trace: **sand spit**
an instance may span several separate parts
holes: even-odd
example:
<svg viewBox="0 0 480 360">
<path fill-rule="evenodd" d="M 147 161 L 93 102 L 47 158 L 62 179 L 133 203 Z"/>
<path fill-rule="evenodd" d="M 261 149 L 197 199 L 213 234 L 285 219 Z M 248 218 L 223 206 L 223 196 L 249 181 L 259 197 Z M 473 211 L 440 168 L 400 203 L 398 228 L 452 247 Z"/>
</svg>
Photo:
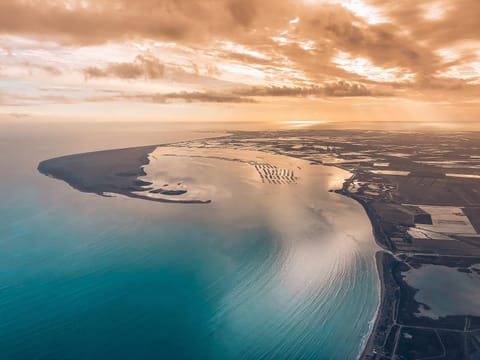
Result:
<svg viewBox="0 0 480 360">
<path fill-rule="evenodd" d="M 38 170 L 43 174 L 66 182 L 71 186 L 79 191 L 98 194 L 104 196 L 111 196 L 115 194 L 152 201 L 175 203 L 209 203 L 211 200 L 200 200 L 192 199 L 186 200 L 173 198 L 177 193 L 170 193 L 168 198 L 156 198 L 147 195 L 149 191 L 155 191 L 149 182 L 144 181 L 139 178 L 146 175 L 142 167 L 149 163 L 148 155 L 157 149 L 157 145 L 149 146 L 101 151 L 64 156 L 43 161 L 38 166 Z"/>
</svg>

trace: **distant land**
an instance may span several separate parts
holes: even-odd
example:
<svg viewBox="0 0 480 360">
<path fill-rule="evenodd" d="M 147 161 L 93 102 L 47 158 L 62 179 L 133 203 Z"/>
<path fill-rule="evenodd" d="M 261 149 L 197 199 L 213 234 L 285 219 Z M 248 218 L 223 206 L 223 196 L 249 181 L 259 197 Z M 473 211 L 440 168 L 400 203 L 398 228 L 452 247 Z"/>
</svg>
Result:
<svg viewBox="0 0 480 360">
<path fill-rule="evenodd" d="M 312 163 L 340 167 L 353 175 L 345 181 L 341 189 L 331 190 L 357 201 L 363 206 L 371 221 L 376 241 L 383 249 L 375 255 L 382 288 L 380 305 L 375 324 L 360 359 L 480 359 L 480 132 L 432 133 L 371 131 L 313 130 L 287 130 L 282 131 L 238 131 L 222 137 L 174 143 L 175 148 L 201 152 L 205 149 L 231 149 L 259 151 L 304 159 Z M 152 183 L 140 179 L 145 175 L 144 167 L 149 161 L 149 154 L 159 145 L 72 155 L 44 161 L 37 166 L 41 173 L 63 180 L 78 190 L 102 195 L 117 194 L 154 201 L 172 202 L 207 203 L 211 200 L 180 200 L 189 191 L 180 184 L 173 189 L 152 187 Z M 260 180 L 278 184 L 295 183 L 294 173 L 283 169 L 270 168 L 254 164 Z"/>
</svg>

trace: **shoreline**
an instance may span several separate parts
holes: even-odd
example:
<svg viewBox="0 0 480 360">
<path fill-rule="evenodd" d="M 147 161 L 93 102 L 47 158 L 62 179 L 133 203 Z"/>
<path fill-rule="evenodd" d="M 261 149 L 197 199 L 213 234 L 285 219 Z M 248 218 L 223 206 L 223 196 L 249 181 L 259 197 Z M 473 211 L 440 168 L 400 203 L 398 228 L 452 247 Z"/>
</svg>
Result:
<svg viewBox="0 0 480 360">
<path fill-rule="evenodd" d="M 418 263 L 451 266 L 465 266 L 461 261 L 469 258 L 478 259 L 477 255 L 465 251 L 456 253 L 449 250 L 426 251 L 422 248 L 409 250 L 413 253 L 416 249 L 420 254 L 411 253 L 407 250 L 397 249 L 383 226 L 383 221 L 378 214 L 370 198 L 350 193 L 348 189 L 354 177 L 346 179 L 341 189 L 334 192 L 356 200 L 363 207 L 369 218 L 372 228 L 375 242 L 380 248 L 375 255 L 377 274 L 379 282 L 379 302 L 373 323 L 356 359 L 361 360 L 386 359 L 393 358 L 407 352 L 411 354 L 413 350 L 405 348 L 405 343 L 399 348 L 404 335 L 416 329 L 415 338 L 419 338 L 419 342 L 408 345 L 417 351 L 422 351 L 427 354 L 435 354 L 443 352 L 446 358 L 456 358 L 462 351 L 466 354 L 470 351 L 465 342 L 457 339 L 448 342 L 449 336 L 458 335 L 458 331 L 468 340 L 475 331 L 479 331 L 477 325 L 470 326 L 471 319 L 476 317 L 471 315 L 449 315 L 442 319 L 426 320 L 418 320 L 414 315 L 421 304 L 415 300 L 414 295 L 416 290 L 404 282 L 399 276 L 410 267 L 407 259 L 417 259 Z M 432 332 L 437 334 L 438 339 L 435 350 L 428 350 L 425 340 L 421 336 L 425 336 Z M 455 261 L 449 260 L 453 256 Z"/>
<path fill-rule="evenodd" d="M 394 140 L 391 133 L 376 135 L 372 138 L 368 133 L 350 137 L 346 143 L 342 137 L 353 135 L 349 133 L 325 137 L 304 139 L 295 132 L 286 132 L 280 143 L 277 133 L 237 132 L 217 137 L 218 141 L 197 145 L 229 149 L 231 145 L 244 150 L 254 149 L 265 153 L 281 155 L 308 161 L 313 165 L 329 166 L 346 171 L 347 175 L 339 177 L 330 191 L 353 199 L 361 205 L 369 218 L 376 247 L 372 250 L 377 274 L 377 306 L 358 344 L 358 349 L 352 357 L 356 359 L 384 359 L 416 353 L 424 354 L 425 358 L 435 356 L 443 352 L 453 358 L 461 354 L 471 354 L 471 350 L 465 340 L 479 336 L 472 331 L 480 331 L 480 317 L 471 314 L 463 315 L 450 315 L 443 319 L 419 318 L 415 315 L 422 304 L 415 300 L 415 289 L 402 280 L 402 273 L 410 271 L 412 262 L 418 265 L 441 265 L 451 267 L 463 266 L 460 272 L 471 273 L 471 269 L 464 265 L 473 259 L 480 263 L 480 247 L 473 238 L 462 234 L 451 239 L 454 243 L 436 242 L 413 237 L 406 231 L 417 224 L 432 224 L 419 204 L 434 206 L 464 207 L 471 212 L 467 215 L 480 234 L 480 223 L 478 217 L 480 206 L 479 183 L 472 180 L 458 178 L 445 184 L 443 180 L 450 180 L 439 165 L 420 165 L 424 159 L 430 160 L 430 149 L 445 139 L 452 146 L 457 144 L 459 150 L 446 157 L 440 153 L 435 159 L 454 161 L 474 145 L 476 140 L 473 136 L 463 139 L 438 137 L 426 142 L 413 137 L 411 145 L 418 145 L 419 151 L 405 148 L 405 139 Z M 132 193 L 139 188 L 150 190 L 155 186 L 148 180 L 142 182 L 139 171 L 134 179 L 135 170 L 122 172 L 112 171 L 108 174 L 96 165 L 101 173 L 97 178 L 90 174 L 75 179 L 78 174 L 68 172 L 69 165 L 64 171 L 66 178 L 74 178 L 78 185 L 77 190 L 91 192 L 106 196 L 105 187 L 116 190 L 117 194 L 153 201 L 161 201 Z M 375 163 L 366 162 L 362 159 L 381 161 L 392 169 L 409 170 L 408 177 L 399 177 L 392 173 L 377 171 Z M 113 167 L 123 164 L 132 165 L 127 158 L 114 161 Z M 468 165 L 462 165 L 460 173 L 471 174 Z M 177 142 L 180 146 L 190 147 L 189 140 Z M 78 170 L 94 171 L 83 164 Z M 335 162 L 328 160 L 333 156 L 345 161 Z M 315 156 L 323 153 L 328 154 L 323 163 L 324 158 Z M 81 190 L 81 185 L 86 185 L 91 190 Z M 372 151 L 379 156 L 372 160 Z M 81 181 L 85 178 L 90 179 L 91 183 Z M 463 341 L 457 335 L 462 332 Z M 373 271 L 371 262 L 368 271 Z M 176 145 L 172 143 L 157 146 Z M 432 332 L 438 335 L 432 339 Z M 52 176 L 64 180 L 62 176 Z M 399 148 L 404 152 L 396 152 Z"/>
<path fill-rule="evenodd" d="M 383 307 L 385 302 L 386 288 L 384 280 L 384 268 L 383 263 L 386 252 L 384 250 L 380 250 L 375 253 L 375 258 L 377 274 L 378 282 L 379 280 L 378 304 L 373 321 L 373 323 L 369 330 L 366 340 L 362 347 L 361 351 L 357 357 L 357 360 L 361 360 L 365 358 L 367 354 L 371 354 L 374 350 L 374 339 L 377 328 L 381 319 L 382 315 Z"/>
<path fill-rule="evenodd" d="M 164 144 L 106 150 L 68 155 L 49 159 L 42 161 L 38 164 L 37 169 L 43 175 L 63 181 L 76 190 L 87 193 L 92 193 L 106 197 L 111 197 L 115 194 L 126 196 L 131 198 L 166 203 L 195 204 L 209 204 L 212 200 L 155 198 L 135 193 L 156 189 L 144 188 L 152 183 L 143 181 L 139 178 L 146 175 L 143 166 L 149 163 L 149 154 L 159 146 L 167 146 Z"/>
<path fill-rule="evenodd" d="M 351 194 L 346 191 L 351 178 L 345 180 L 342 189 L 334 190 L 334 192 L 352 199 L 361 205 L 367 215 L 371 224 L 373 237 L 375 242 L 380 248 L 374 255 L 378 283 L 378 303 L 373 320 L 373 325 L 370 327 L 356 360 L 360 360 L 364 359 L 374 351 L 374 346 L 375 336 L 378 331 L 378 325 L 382 319 L 387 292 L 384 275 L 385 268 L 384 265 L 385 256 L 392 255 L 386 243 L 388 238 L 384 233 L 375 214 L 366 201 L 357 196 Z M 343 167 L 332 165 L 335 167 L 341 168 Z"/>
<path fill-rule="evenodd" d="M 146 185 L 139 178 L 145 174 L 143 166 L 149 162 L 149 155 L 156 147 L 174 145 L 174 144 L 161 144 L 128 148 L 105 150 L 62 156 L 42 161 L 38 166 L 38 171 L 44 175 L 63 181 L 73 188 L 80 191 L 109 197 L 115 194 L 144 200 L 168 203 L 197 204 L 206 204 L 212 201 L 192 200 L 158 199 L 134 193 Z M 356 359 L 364 359 L 366 355 L 372 352 L 379 322 L 382 318 L 382 314 L 386 296 L 386 285 L 384 279 L 384 268 L 383 263 L 384 257 L 388 252 L 388 238 L 384 233 L 379 220 L 374 212 L 365 200 L 349 193 L 346 190 L 352 177 L 345 179 L 341 189 L 331 191 L 357 201 L 362 206 L 370 221 L 375 242 L 380 248 L 374 255 L 376 267 L 378 286 L 378 304 L 368 332 L 361 342 Z M 325 166 L 332 166 L 355 176 L 352 172 L 340 166 L 319 164 Z M 120 151 L 123 155 L 118 157 Z M 287 154 L 286 156 L 298 158 Z M 106 162 L 109 166 L 105 167 Z"/>
</svg>

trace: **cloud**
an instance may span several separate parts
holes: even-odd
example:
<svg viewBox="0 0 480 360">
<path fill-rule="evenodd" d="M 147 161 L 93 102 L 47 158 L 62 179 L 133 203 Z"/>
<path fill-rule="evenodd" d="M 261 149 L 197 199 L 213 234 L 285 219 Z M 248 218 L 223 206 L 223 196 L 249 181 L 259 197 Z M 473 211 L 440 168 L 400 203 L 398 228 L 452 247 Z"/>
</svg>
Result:
<svg viewBox="0 0 480 360">
<path fill-rule="evenodd" d="M 118 92 L 107 95 L 89 97 L 83 100 L 90 102 L 110 102 L 123 101 L 144 102 L 162 104 L 181 102 L 192 103 L 259 103 L 261 98 L 272 97 L 351 97 L 374 96 L 391 96 L 390 92 L 367 88 L 364 84 L 341 81 L 326 84 L 322 86 L 296 87 L 276 87 L 272 86 L 264 87 L 250 87 L 237 89 L 230 91 L 221 92 L 199 91 L 188 91 L 165 93 L 128 93 Z"/>
<path fill-rule="evenodd" d="M 134 2 L 127 0 L 118 0 L 114 2 L 110 0 L 81 1 L 3 0 L 0 3 L 0 32 L 20 34 L 31 36 L 54 38 L 59 41 L 77 44 L 90 44 L 135 37 L 145 37 L 164 40 L 205 41 L 223 34 L 244 32 L 246 26 L 253 26 L 258 20 L 260 14 L 265 22 L 265 11 L 270 15 L 285 8 L 282 3 L 288 4 L 287 1 L 230 0 L 193 1 L 189 0 L 138 0 Z"/>
<path fill-rule="evenodd" d="M 130 100 L 136 100 L 155 103 L 163 103 L 183 101 L 188 103 L 197 102 L 220 103 L 253 103 L 256 101 L 249 98 L 226 93 L 227 94 L 208 92 L 191 92 L 184 91 L 180 92 L 169 93 L 161 94 L 163 93 L 134 95 L 125 95 L 124 98 Z"/>
<path fill-rule="evenodd" d="M 271 86 L 263 87 L 245 87 L 223 92 L 201 91 L 187 91 L 164 93 L 130 93 L 118 92 L 107 95 L 89 97 L 85 100 L 89 102 L 100 102 L 133 101 L 155 103 L 162 104 L 180 102 L 194 103 L 198 102 L 207 103 L 259 103 L 261 98 L 272 97 L 351 97 L 374 96 L 390 96 L 392 92 L 382 91 L 375 89 L 369 88 L 364 84 L 341 81 L 328 83 L 323 86 L 291 87 L 284 86 L 280 87 Z"/>
<path fill-rule="evenodd" d="M 316 41 L 324 51 L 331 52 L 334 48 L 371 58 L 375 65 L 391 65 L 420 69 L 435 65 L 436 59 L 430 49 L 404 33 L 401 27 L 386 23 L 371 25 L 341 5 L 324 3 L 315 4 L 290 0 L 221 0 L 201 1 L 179 0 L 138 0 L 133 3 L 127 0 L 118 0 L 113 3 L 108 0 L 84 1 L 75 6 L 76 2 L 28 0 L 3 0 L 0 4 L 0 32 L 52 39 L 74 45 L 95 44 L 129 39 L 144 38 L 173 41 L 193 45 L 220 39 L 256 46 L 265 46 L 271 43 L 271 38 L 288 30 L 290 35 L 300 39 Z M 111 69 L 134 76 L 136 68 Z M 292 17 L 299 17 L 299 22 L 291 29 L 286 29 Z"/>
<path fill-rule="evenodd" d="M 160 93 L 127 93 L 121 92 L 113 93 L 109 95 L 93 96 L 83 99 L 83 101 L 90 102 L 113 102 L 122 101 L 143 102 L 161 104 L 165 104 L 182 102 L 189 103 L 253 103 L 256 101 L 247 97 L 244 97 L 228 93 L 219 93 L 203 91 L 181 91 L 183 92 Z"/>
<path fill-rule="evenodd" d="M 53 65 L 43 64 L 33 63 L 29 61 L 24 61 L 19 64 L 23 66 L 28 69 L 30 73 L 35 70 L 39 70 L 53 76 L 58 76 L 62 74 L 62 71 L 56 67 L 52 66 Z"/>
<path fill-rule="evenodd" d="M 164 81 L 180 83 L 200 84 L 216 89 L 232 88 L 234 84 L 228 81 L 218 79 L 216 76 L 221 75 L 214 64 L 209 64 L 201 73 L 196 63 L 192 61 L 188 70 L 182 66 L 178 65 L 164 63 L 155 56 L 150 53 L 144 53 L 136 56 L 134 60 L 130 62 L 109 63 L 104 66 L 91 66 L 81 69 L 86 80 L 102 78 L 114 78 L 124 80 L 135 80 Z"/>
<path fill-rule="evenodd" d="M 141 78 L 150 79 L 160 79 L 164 77 L 165 71 L 165 65 L 161 63 L 158 59 L 152 56 L 138 55 L 133 62 L 111 63 L 104 68 L 96 67 L 88 67 L 83 70 L 83 72 L 86 78 L 117 77 L 121 79 L 137 79 Z"/>
<path fill-rule="evenodd" d="M 87 80 L 109 78 L 125 81 L 165 81 L 192 84 L 199 90 L 140 96 L 135 100 L 153 102 L 250 102 L 262 97 L 366 97 L 389 96 L 426 97 L 446 91 L 469 97 L 480 87 L 480 52 L 478 48 L 480 41 L 480 2 L 475 0 L 403 0 L 357 0 L 357 7 L 337 0 L 308 1 L 286 0 L 215 0 L 203 1 L 181 0 L 68 0 L 1 0 L 0 5 L 0 33 L 13 38 L 35 39 L 44 49 L 32 48 L 31 41 L 21 45 L 26 61 L 22 65 L 59 77 L 71 75 L 65 69 L 80 71 Z M 109 51 L 114 44 L 142 44 L 167 42 L 182 61 L 178 63 L 163 56 L 160 49 L 156 52 L 143 51 L 136 56 L 129 50 L 113 62 Z M 78 67 L 65 62 L 63 67 L 52 66 L 48 55 L 60 56 L 85 48 L 94 49 L 99 56 L 78 60 Z M 10 42 L 8 48 L 10 65 L 16 59 Z M 33 49 L 37 60 L 28 59 Z M 198 71 L 197 63 L 203 63 L 202 71 Z M 338 54 L 346 54 L 339 63 Z M 191 61 L 191 70 L 186 66 Z"/>
<path fill-rule="evenodd" d="M 238 89 L 233 92 L 239 95 L 245 96 L 258 97 L 283 97 L 287 96 L 300 97 L 323 95 L 324 91 L 323 87 L 315 86 L 304 87 L 274 86 L 268 86 L 264 87 L 254 87 Z"/>
<path fill-rule="evenodd" d="M 225 93 L 206 91 L 187 91 L 160 93 L 146 93 L 124 92 L 106 90 L 102 90 L 96 95 L 77 94 L 76 96 L 54 95 L 49 94 L 45 95 L 26 95 L 15 93 L 0 93 L 0 105 L 11 106 L 36 106 L 42 104 L 71 104 L 87 103 L 110 102 L 140 102 L 161 104 L 180 103 L 256 103 L 255 99 L 238 95 L 231 93 Z M 21 112 L 14 112 L 9 115 L 17 117 L 26 117 L 28 114 Z"/>
<path fill-rule="evenodd" d="M 335 97 L 346 97 L 369 96 L 389 96 L 394 95 L 392 91 L 383 90 L 374 88 L 370 88 L 363 84 L 345 81 L 336 81 L 338 82 L 330 83 L 326 84 L 324 88 L 325 95 Z"/>
<path fill-rule="evenodd" d="M 278 87 L 274 86 L 246 88 L 235 90 L 234 93 L 242 96 L 259 97 L 319 97 L 323 96 L 336 97 L 347 97 L 370 96 L 389 96 L 393 93 L 385 90 L 378 90 L 367 87 L 365 84 L 354 82 L 342 81 L 330 82 L 326 83 L 322 86 L 317 85 L 301 87 L 292 87 L 284 86 Z"/>
</svg>

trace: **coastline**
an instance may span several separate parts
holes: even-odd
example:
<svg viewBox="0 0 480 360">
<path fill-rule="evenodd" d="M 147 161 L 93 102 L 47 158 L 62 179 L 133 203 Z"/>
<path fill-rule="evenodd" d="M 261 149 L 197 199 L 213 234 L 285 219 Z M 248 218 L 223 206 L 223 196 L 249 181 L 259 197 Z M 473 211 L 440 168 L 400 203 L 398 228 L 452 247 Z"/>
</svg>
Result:
<svg viewBox="0 0 480 360">
<path fill-rule="evenodd" d="M 375 165 L 332 163 L 323 164 L 321 160 L 310 158 L 310 152 L 303 153 L 304 147 L 295 148 L 289 143 L 280 143 L 270 139 L 268 133 L 266 145 L 255 136 L 250 137 L 240 133 L 235 137 L 206 145 L 227 150 L 232 144 L 236 147 L 307 160 L 313 165 L 331 166 L 346 171 L 347 175 L 339 177 L 329 191 L 355 199 L 363 208 L 369 218 L 375 243 L 380 248 L 372 247 L 368 261 L 371 291 L 377 290 L 377 302 L 375 311 L 370 305 L 369 315 L 361 322 L 367 325 L 359 335 L 359 340 L 348 358 L 371 360 L 388 358 L 418 352 L 434 356 L 443 352 L 453 358 L 472 351 L 460 337 L 459 332 L 464 339 L 476 338 L 480 332 L 477 328 L 480 323 L 474 312 L 465 316 L 455 315 L 439 320 L 426 317 L 419 319 L 415 315 L 423 304 L 414 299 L 414 289 L 401 279 L 413 262 L 418 267 L 426 265 L 461 267 L 458 271 L 468 274 L 474 271 L 478 273 L 478 267 L 469 270 L 470 258 L 478 259 L 479 246 L 471 243 L 477 240 L 461 236 L 453 246 L 442 243 L 417 243 L 406 233 L 406 229 L 421 221 L 427 221 L 423 217 L 418 219 L 414 203 L 423 204 L 425 198 L 430 206 L 465 206 L 477 227 L 477 233 L 480 234 L 480 224 L 478 220 L 479 200 L 462 202 L 469 189 L 479 189 L 473 180 L 439 178 L 437 171 L 429 172 L 413 162 L 408 164 L 396 159 L 391 164 L 413 170 L 411 178 L 424 185 L 436 182 L 436 187 L 425 187 L 423 191 L 403 186 L 408 179 L 384 172 L 386 176 L 368 175 L 370 170 L 375 174 Z M 143 167 L 139 166 L 137 179 L 132 179 L 134 189 L 125 186 L 119 190 L 115 179 L 110 182 L 100 181 L 93 185 L 100 186 L 110 185 L 116 189 L 116 193 L 77 190 L 107 196 L 124 195 L 151 201 L 166 202 L 162 199 L 145 198 L 142 193 L 132 193 L 136 187 L 149 192 L 163 191 L 161 183 L 154 185 L 150 178 L 141 178 Z M 448 189 L 458 190 L 458 194 L 439 193 L 438 188 L 444 179 L 450 180 Z M 372 284 L 372 257 L 374 257 L 378 284 Z M 134 176 L 134 170 L 112 174 L 121 177 Z M 433 332 L 437 334 L 437 338 L 424 340 Z M 329 139 L 325 152 L 333 151 Z M 187 142 L 180 142 L 178 146 L 192 146 Z M 344 160 L 354 160 L 347 152 Z M 370 183 L 374 183 L 371 193 L 368 187 Z M 383 160 L 389 161 L 393 158 L 384 156 Z M 311 147 L 315 149 L 316 144 L 312 139 Z M 301 140 L 292 137 L 294 144 Z M 371 238 L 367 237 L 368 243 L 373 245 Z M 198 148 L 206 144 L 196 143 Z M 372 153 L 369 148 L 364 155 Z M 376 187 L 379 181 L 383 185 Z M 412 272 L 417 272 L 416 268 L 412 268 Z M 45 174 L 60 179 L 61 177 Z M 119 179 L 120 186 L 124 180 Z M 432 348 L 426 347 L 427 342 Z"/>
<path fill-rule="evenodd" d="M 343 183 L 342 189 L 334 190 L 335 193 L 345 196 L 354 200 L 358 202 L 362 206 L 368 217 L 372 226 L 373 236 L 374 234 L 374 239 L 377 245 L 386 251 L 390 251 L 391 247 L 388 238 L 384 232 L 380 222 L 377 216 L 374 211 L 365 200 L 359 197 L 349 193 L 347 190 L 349 183 L 350 185 L 351 177 Z M 342 167 L 334 166 L 344 170 Z"/>
<path fill-rule="evenodd" d="M 355 175 L 345 181 L 341 189 L 334 192 L 353 199 L 362 205 L 371 223 L 375 242 L 381 249 L 375 255 L 376 266 L 379 282 L 379 294 L 380 298 L 373 325 L 369 330 L 368 337 L 362 344 L 363 348 L 358 355 L 357 360 L 391 359 L 402 354 L 411 354 L 418 352 L 425 354 L 425 358 L 432 358 L 441 354 L 446 358 L 466 358 L 461 354 L 473 354 L 474 350 L 470 349 L 464 339 L 476 338 L 478 329 L 477 321 L 478 317 L 470 314 L 464 315 L 449 315 L 439 319 L 432 319 L 428 317 L 418 318 L 414 315 L 422 304 L 415 300 L 415 292 L 419 290 L 414 288 L 401 279 L 401 274 L 412 267 L 411 263 L 416 261 L 417 266 L 434 265 L 461 268 L 462 272 L 468 273 L 472 259 L 478 259 L 478 247 L 461 248 L 457 251 L 451 247 L 443 248 L 437 245 L 425 248 L 413 245 L 406 249 L 398 249 L 395 242 L 391 242 L 388 231 L 383 227 L 384 219 L 376 212 L 375 199 L 347 191 L 355 178 Z M 441 201 L 434 202 L 446 206 L 450 204 L 459 205 L 448 198 L 446 203 Z M 424 340 L 431 333 L 437 334 L 435 340 Z M 409 342 L 403 339 L 415 339 Z"/>
<path fill-rule="evenodd" d="M 40 173 L 49 177 L 63 181 L 78 191 L 111 197 L 113 193 L 133 198 L 165 203 L 198 204 L 209 204 L 212 200 L 199 200 L 195 199 L 189 200 L 161 198 L 155 198 L 147 196 L 143 196 L 138 192 L 156 190 L 150 187 L 151 183 L 138 179 L 146 174 L 143 168 L 149 161 L 149 154 L 159 146 L 166 146 L 162 144 L 129 148 L 115 149 L 83 153 L 63 156 L 41 161 L 37 168 Z"/>
<path fill-rule="evenodd" d="M 369 332 L 367 335 L 366 340 L 357 358 L 359 360 L 363 359 L 374 351 L 374 340 L 380 320 L 381 320 L 383 308 L 385 300 L 386 290 L 384 279 L 384 268 L 383 263 L 386 252 L 382 250 L 380 250 L 375 253 L 375 258 L 378 281 L 379 281 L 378 305 L 375 314 L 374 320 Z"/>
<path fill-rule="evenodd" d="M 338 168 L 353 175 L 344 181 L 341 189 L 329 190 L 352 199 L 361 205 L 368 217 L 371 224 L 374 241 L 381 248 L 374 254 L 378 283 L 378 303 L 373 320 L 373 325 L 369 327 L 369 331 L 361 345 L 360 351 L 356 358 L 358 360 L 368 360 L 372 354 L 374 354 L 375 343 L 377 339 L 379 324 L 385 320 L 386 308 L 386 301 L 390 288 L 387 288 L 385 277 L 385 272 L 387 268 L 384 263 L 393 259 L 393 255 L 390 250 L 391 246 L 389 239 L 384 232 L 379 219 L 374 211 L 364 199 L 348 192 L 347 190 L 350 183 L 355 176 L 355 173 L 338 165 L 320 164 L 326 166 L 330 166 Z"/>
<path fill-rule="evenodd" d="M 351 194 L 346 191 L 350 182 L 351 178 L 348 178 L 343 184 L 342 189 L 333 191 L 356 201 L 362 206 L 370 221 L 372 228 L 373 237 L 376 243 L 381 249 L 375 253 L 375 263 L 378 281 L 378 305 L 373 319 L 373 325 L 371 326 L 364 342 L 357 357 L 357 360 L 368 359 L 368 356 L 374 353 L 375 341 L 378 334 L 378 328 L 380 323 L 383 319 L 385 314 L 385 306 L 387 294 L 387 286 L 386 286 L 384 273 L 386 269 L 384 265 L 387 256 L 392 256 L 388 247 L 388 238 L 385 234 L 376 215 L 365 200 L 357 196 Z M 343 167 L 335 166 L 341 168 Z"/>
<path fill-rule="evenodd" d="M 39 162 L 38 171 L 43 174 L 66 182 L 72 187 L 82 192 L 93 193 L 103 196 L 113 196 L 105 194 L 117 194 L 133 198 L 167 203 L 204 204 L 211 201 L 191 200 L 157 199 L 141 195 L 135 192 L 151 184 L 137 179 L 145 174 L 143 166 L 149 162 L 148 156 L 157 146 L 164 146 L 168 144 L 160 144 L 130 148 L 106 150 L 63 156 Z M 380 223 L 376 215 L 365 200 L 347 192 L 348 185 L 351 178 L 345 180 L 341 189 L 333 190 L 333 192 L 349 197 L 361 204 L 369 219 L 376 244 L 383 250 L 376 251 L 375 256 L 378 285 L 378 305 L 367 334 L 361 342 L 357 359 L 363 359 L 373 352 L 378 326 L 383 317 L 385 299 L 387 291 L 383 273 L 384 269 L 383 262 L 388 250 L 388 238 L 384 233 Z M 333 165 L 333 166 L 352 174 L 349 170 Z M 122 156 L 118 156 L 120 151 Z M 106 162 L 109 166 L 105 167 Z"/>
</svg>

